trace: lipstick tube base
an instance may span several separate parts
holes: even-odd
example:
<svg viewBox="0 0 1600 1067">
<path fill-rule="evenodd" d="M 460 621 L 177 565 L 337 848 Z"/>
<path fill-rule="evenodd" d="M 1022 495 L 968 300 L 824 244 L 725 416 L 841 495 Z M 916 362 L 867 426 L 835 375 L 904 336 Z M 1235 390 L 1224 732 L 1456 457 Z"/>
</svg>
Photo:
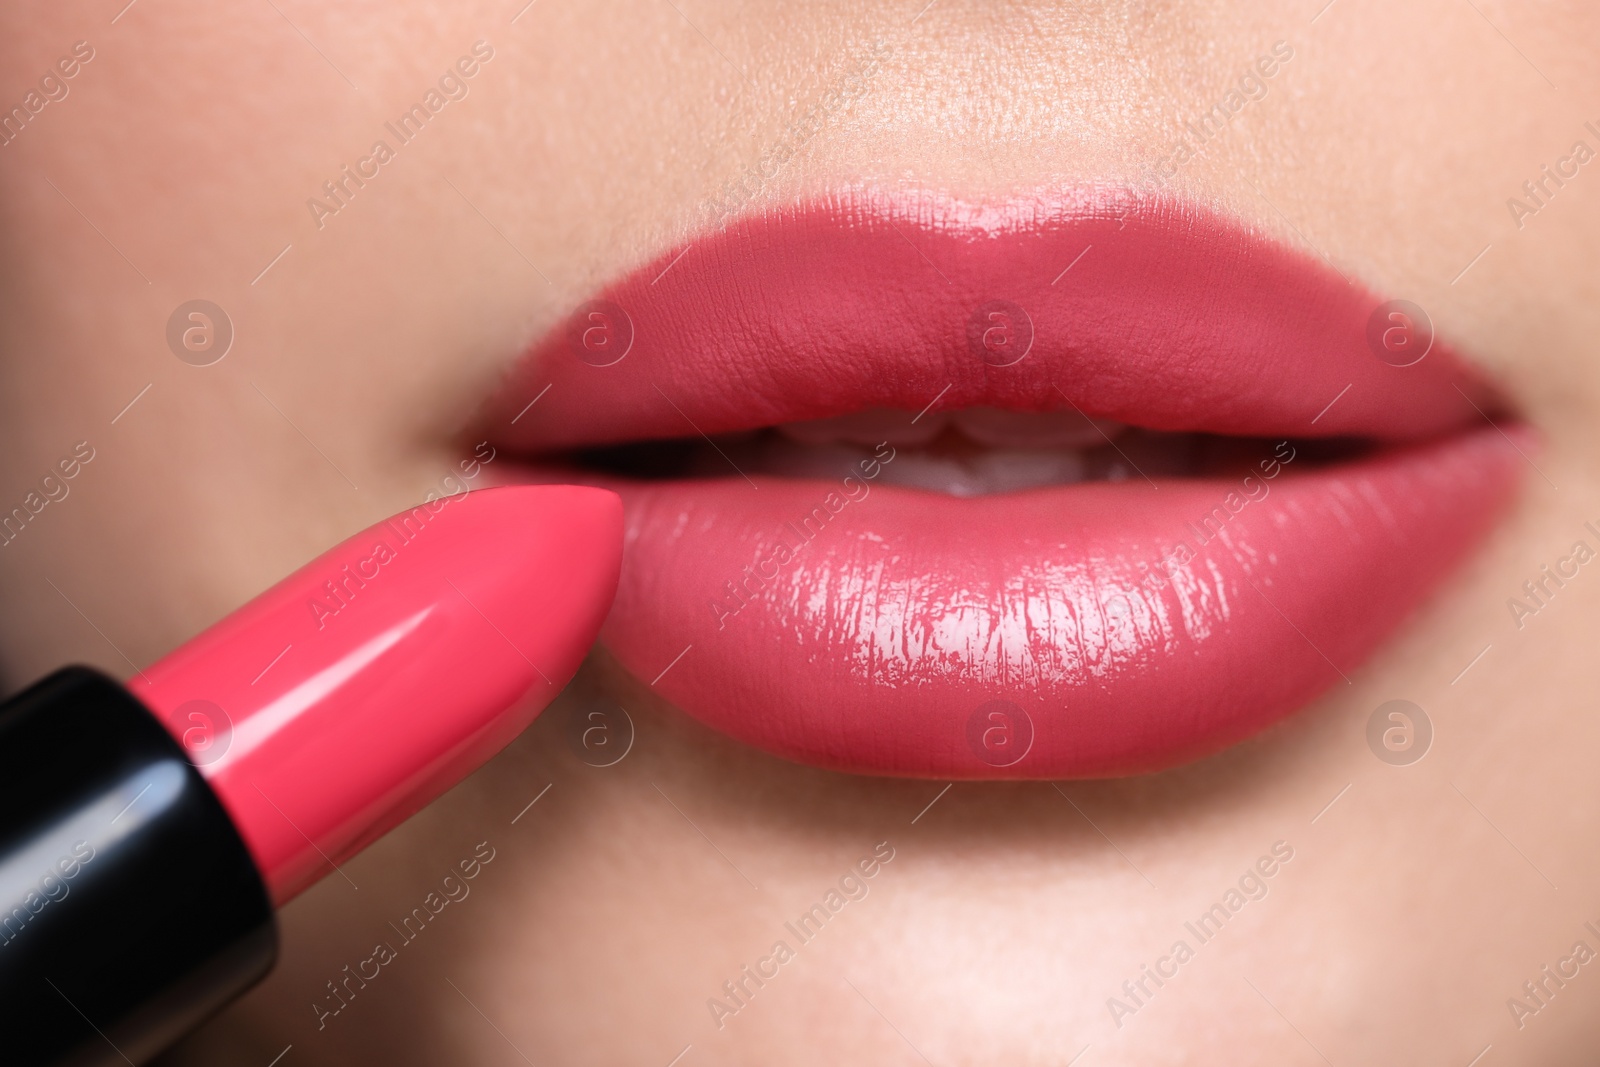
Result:
<svg viewBox="0 0 1600 1067">
<path fill-rule="evenodd" d="M 84 667 L 69 667 L 51 675 L 0 706 L 0 920 L 0 1057 L 9 1066 L 143 1063 L 263 977 L 275 961 L 278 935 L 267 891 L 242 839 L 216 796 L 163 725 L 116 681 Z"/>
</svg>

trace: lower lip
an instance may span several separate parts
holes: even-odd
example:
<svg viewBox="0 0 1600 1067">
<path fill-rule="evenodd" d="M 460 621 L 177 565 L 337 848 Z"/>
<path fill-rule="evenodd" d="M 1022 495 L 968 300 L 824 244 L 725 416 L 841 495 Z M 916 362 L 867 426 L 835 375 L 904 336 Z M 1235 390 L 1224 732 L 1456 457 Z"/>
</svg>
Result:
<svg viewBox="0 0 1600 1067">
<path fill-rule="evenodd" d="M 777 755 L 836 770 L 944 778 L 1052 778 L 1108 776 L 1161 769 L 1217 750 L 1261 730 L 1348 676 L 1486 531 L 1516 490 L 1520 459 L 1501 434 L 1486 429 L 1317 470 L 1266 451 L 1251 478 L 1087 484 L 965 500 L 877 485 L 863 473 L 853 483 L 756 479 L 619 485 L 627 511 L 626 551 L 619 593 L 601 638 L 636 678 L 714 728 Z"/>
</svg>

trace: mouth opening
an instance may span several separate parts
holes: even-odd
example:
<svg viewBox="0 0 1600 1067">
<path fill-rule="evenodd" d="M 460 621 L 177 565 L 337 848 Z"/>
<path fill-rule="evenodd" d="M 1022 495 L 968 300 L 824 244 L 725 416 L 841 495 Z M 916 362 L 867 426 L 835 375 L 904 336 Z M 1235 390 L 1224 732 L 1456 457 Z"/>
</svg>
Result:
<svg viewBox="0 0 1600 1067">
<path fill-rule="evenodd" d="M 705 437 L 641 440 L 544 457 L 574 474 L 643 482 L 761 475 L 793 479 L 836 479 L 861 470 L 864 462 L 879 468 L 878 484 L 959 497 L 975 497 L 1084 483 L 1142 482 L 1180 478 L 1219 478 L 1249 474 L 1284 441 L 1280 438 L 1155 431 L 1106 419 L 1092 419 L 1076 411 L 1015 412 L 975 407 L 951 411 L 916 413 L 878 407 L 834 418 L 788 423 Z M 1381 446 L 1361 437 L 1292 440 L 1298 470 L 1312 470 L 1369 456 Z"/>
</svg>

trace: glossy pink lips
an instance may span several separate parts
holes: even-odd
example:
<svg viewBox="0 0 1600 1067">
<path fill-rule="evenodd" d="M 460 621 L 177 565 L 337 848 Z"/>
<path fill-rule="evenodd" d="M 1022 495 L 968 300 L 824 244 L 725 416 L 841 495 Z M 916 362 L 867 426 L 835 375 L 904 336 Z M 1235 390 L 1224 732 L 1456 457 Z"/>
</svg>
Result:
<svg viewBox="0 0 1600 1067">
<path fill-rule="evenodd" d="M 695 717 L 768 751 L 830 768 L 941 777 L 1065 777 L 1129 773 L 1165 767 L 1249 736 L 1348 675 L 1486 530 L 1515 488 L 1520 459 L 1483 421 L 1486 392 L 1439 343 L 1414 366 L 1393 367 L 1368 348 L 1368 321 L 1382 301 L 1314 262 L 1201 210 L 1090 189 L 1064 198 L 979 206 L 941 199 L 853 196 L 752 219 L 663 255 L 612 287 L 534 350 L 494 414 L 504 441 L 534 451 L 652 437 L 691 437 L 876 408 L 943 411 L 979 405 L 1025 411 L 1071 410 L 1147 428 L 1279 439 L 1228 476 L 1074 484 L 969 500 L 884 485 L 865 462 L 826 480 L 730 477 L 617 485 L 629 513 L 623 581 L 602 638 L 631 671 Z M 1375 455 L 1315 469 L 1294 461 L 1295 439 L 1355 435 L 1390 445 Z M 517 417 L 548 384 L 536 416 Z"/>
</svg>

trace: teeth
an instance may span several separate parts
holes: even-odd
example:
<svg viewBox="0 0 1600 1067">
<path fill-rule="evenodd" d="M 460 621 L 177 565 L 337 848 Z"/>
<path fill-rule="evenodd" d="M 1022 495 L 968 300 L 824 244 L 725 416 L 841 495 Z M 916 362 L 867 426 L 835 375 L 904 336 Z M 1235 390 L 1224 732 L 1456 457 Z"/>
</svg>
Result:
<svg viewBox="0 0 1600 1067">
<path fill-rule="evenodd" d="M 1011 492 L 1049 485 L 1072 484 L 1096 476 L 1115 480 L 1123 471 L 1089 457 L 1129 427 L 1109 420 L 1092 420 L 1074 410 L 1051 412 L 1014 412 L 983 407 L 915 416 L 908 412 L 877 408 L 828 419 L 781 425 L 760 451 L 760 469 L 787 477 L 828 478 L 851 469 L 883 441 L 900 450 L 892 463 L 882 463 L 880 482 L 964 497 Z"/>
<path fill-rule="evenodd" d="M 995 448 L 1026 449 L 1056 448 L 1069 449 L 1099 446 L 1125 429 L 1124 425 L 1106 420 L 1091 420 L 1076 412 L 1013 412 L 981 407 L 951 412 L 929 413 L 918 418 L 911 413 L 887 409 L 871 409 L 827 419 L 781 425 L 778 432 L 797 442 L 808 445 L 850 444 L 875 446 L 887 440 L 891 445 L 911 447 L 930 443 L 947 428 L 954 427 L 973 443 Z"/>
<path fill-rule="evenodd" d="M 923 489 L 963 497 L 1010 492 L 1047 485 L 1070 484 L 1086 479 L 1088 466 L 1082 453 L 1069 450 L 1035 451 L 994 449 L 947 457 L 903 448 L 891 462 L 881 463 L 878 483 Z M 860 461 L 873 455 L 867 447 L 838 443 L 799 447 L 779 445 L 765 450 L 755 468 L 767 473 L 794 478 L 835 479 L 856 469 Z"/>
<path fill-rule="evenodd" d="M 1071 451 L 1039 452 L 995 450 L 961 460 L 904 452 L 891 464 L 883 466 L 880 480 L 885 483 L 928 490 L 961 497 L 1013 492 L 1049 485 L 1073 484 L 1085 480 L 1087 465 L 1082 455 Z"/>
</svg>

